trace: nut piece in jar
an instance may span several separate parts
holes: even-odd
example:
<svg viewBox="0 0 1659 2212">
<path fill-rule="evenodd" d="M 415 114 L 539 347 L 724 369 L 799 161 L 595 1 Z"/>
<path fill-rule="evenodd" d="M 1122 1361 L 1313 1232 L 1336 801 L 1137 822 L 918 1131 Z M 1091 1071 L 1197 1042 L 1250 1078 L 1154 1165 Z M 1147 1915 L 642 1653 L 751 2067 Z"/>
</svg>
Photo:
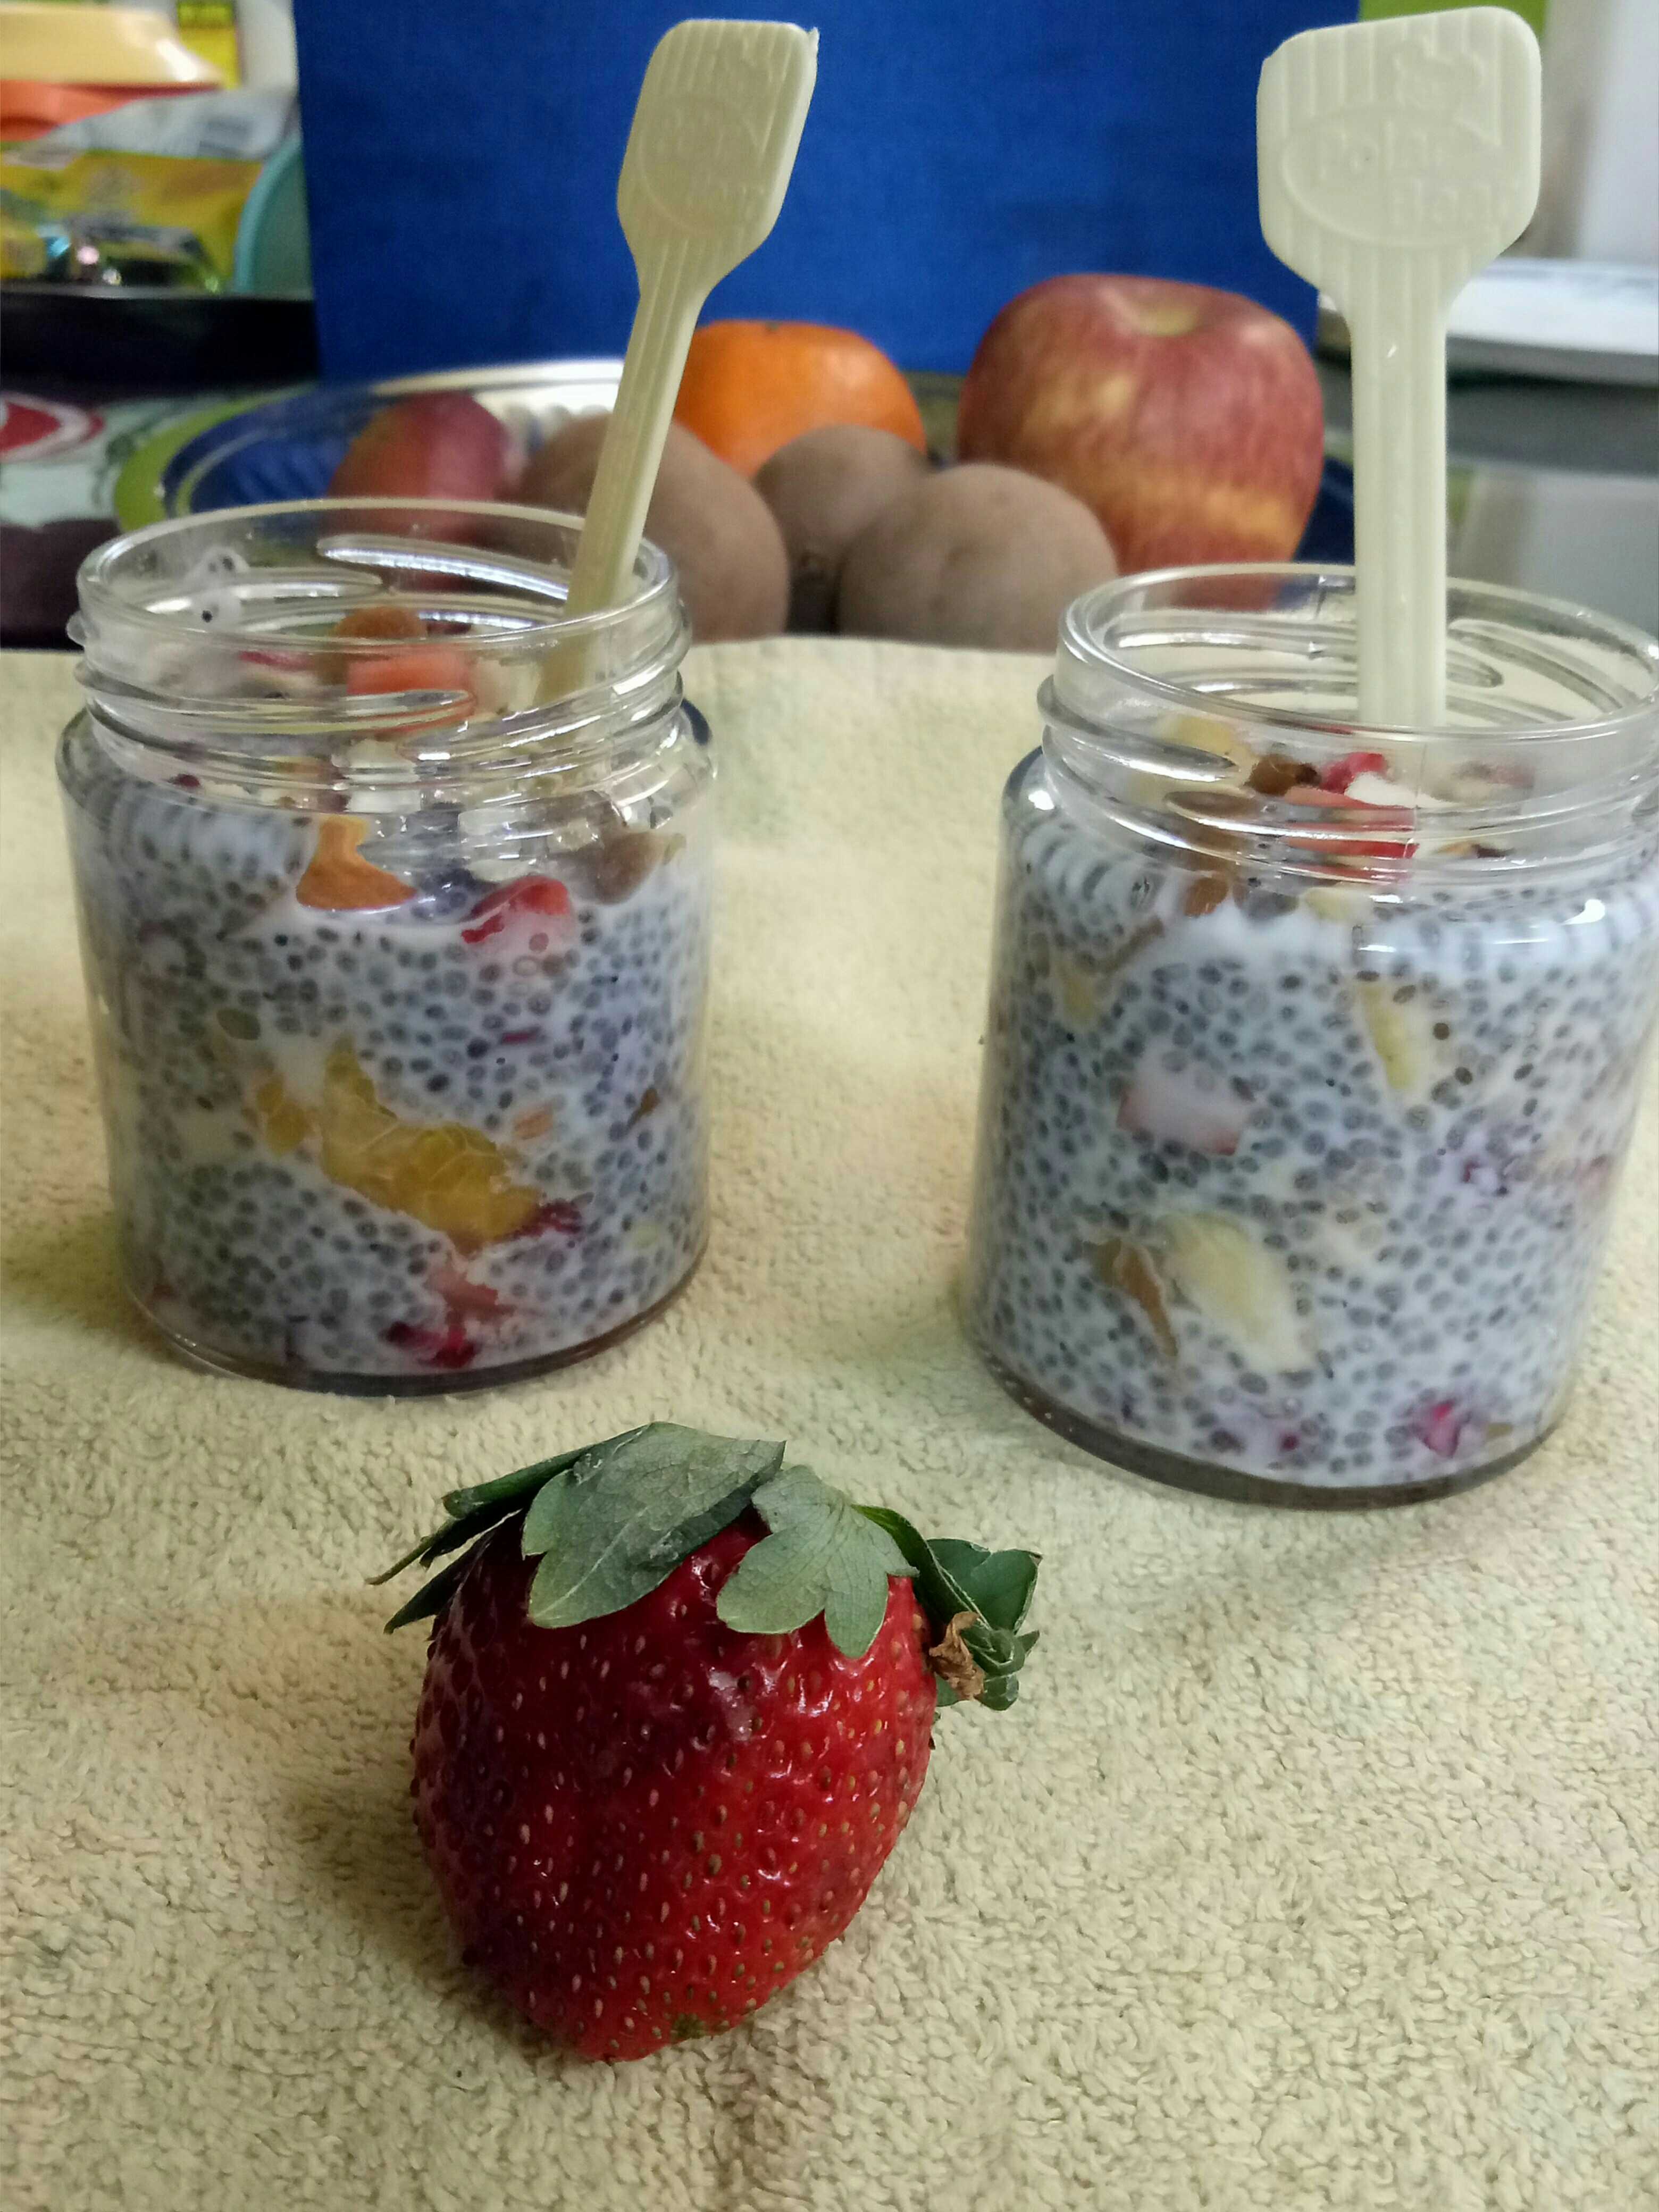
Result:
<svg viewBox="0 0 1659 2212">
<path fill-rule="evenodd" d="M 674 424 L 670 429 L 646 518 L 646 535 L 673 560 L 695 639 L 703 643 L 776 635 L 783 628 L 789 599 L 788 559 L 778 526 L 760 492 L 689 432 Z M 520 503 L 585 514 L 611 416 L 599 413 L 578 417 L 558 430 L 531 459 L 513 495 Z"/>
<path fill-rule="evenodd" d="M 838 626 L 846 634 L 1011 650 L 1052 650 L 1062 613 L 1073 599 L 1118 574 L 1112 546 L 1089 509 L 1058 487 L 1014 470 L 988 464 L 969 464 L 941 471 L 921 483 L 909 496 L 884 509 L 860 535 L 846 556 L 838 599 Z"/>
<path fill-rule="evenodd" d="M 834 424 L 806 433 L 781 448 L 761 469 L 754 480 L 779 522 L 791 562 L 789 628 L 799 634 L 831 630 L 842 570 L 852 542 L 886 508 L 908 495 L 930 473 L 927 459 L 910 442 L 891 433 L 856 424 Z"/>
</svg>

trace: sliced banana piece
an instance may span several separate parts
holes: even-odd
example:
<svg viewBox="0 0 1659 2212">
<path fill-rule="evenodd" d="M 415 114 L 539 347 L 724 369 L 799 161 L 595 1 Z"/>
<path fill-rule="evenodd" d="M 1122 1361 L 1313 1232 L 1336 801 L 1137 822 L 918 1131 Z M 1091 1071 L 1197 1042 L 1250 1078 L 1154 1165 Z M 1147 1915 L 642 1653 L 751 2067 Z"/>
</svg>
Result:
<svg viewBox="0 0 1659 2212">
<path fill-rule="evenodd" d="M 1307 1368 L 1313 1359 L 1312 1335 L 1297 1310 L 1294 1290 L 1284 1263 L 1238 1222 L 1220 1214 L 1191 1213 L 1167 1217 L 1159 1226 L 1164 1269 L 1180 1292 L 1261 1373 L 1288 1373 Z"/>
<path fill-rule="evenodd" d="M 1357 1008 L 1392 1090 L 1410 1106 L 1424 1103 L 1452 1065 L 1446 1043 L 1434 1036 L 1436 1018 L 1431 1003 L 1417 995 L 1401 1002 L 1395 985 L 1385 980 L 1357 980 L 1353 987 Z"/>
</svg>

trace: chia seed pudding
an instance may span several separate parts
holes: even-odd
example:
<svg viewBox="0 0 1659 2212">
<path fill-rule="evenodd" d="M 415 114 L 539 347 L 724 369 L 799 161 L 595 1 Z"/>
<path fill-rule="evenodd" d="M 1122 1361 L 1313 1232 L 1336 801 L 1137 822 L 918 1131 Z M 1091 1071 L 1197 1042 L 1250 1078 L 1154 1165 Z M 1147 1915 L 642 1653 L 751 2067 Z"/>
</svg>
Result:
<svg viewBox="0 0 1659 2212">
<path fill-rule="evenodd" d="M 431 660 L 413 677 L 374 678 L 367 695 L 381 726 L 337 729 L 271 793 L 268 739 L 252 757 L 230 742 L 261 693 L 237 688 L 190 769 L 100 708 L 100 644 L 88 620 L 94 711 L 70 728 L 60 753 L 124 1271 L 134 1299 L 183 1349 L 208 1364 L 320 1387 L 410 1390 L 504 1379 L 596 1349 L 653 1314 L 688 1277 L 706 1237 L 707 1136 L 700 1051 L 708 976 L 710 863 L 705 757 L 674 683 L 627 723 L 628 744 L 572 751 L 557 791 L 500 772 L 499 731 L 517 702 L 553 753 L 533 690 L 467 670 L 473 735 L 489 697 L 490 773 L 460 768 L 454 729 L 434 749 Z M 317 720 L 342 711 L 301 652 L 276 696 Z"/>
<path fill-rule="evenodd" d="M 1334 1503 L 1431 1494 L 1505 1466 L 1548 1432 L 1569 1390 L 1659 998 L 1659 843 L 1653 806 L 1654 722 L 1625 741 L 1619 799 L 1605 791 L 1568 836 L 1560 779 L 1515 731 L 1524 702 L 1512 702 L 1491 749 L 1447 750 L 1298 726 L 1280 672 L 1267 709 L 1172 718 L 1165 683 L 1152 684 L 1161 723 L 1088 720 L 1050 689 L 1048 738 L 1009 783 L 968 1291 L 969 1327 L 995 1371 L 1030 1408 L 1102 1454 L 1165 1479 L 1256 1498 Z M 1211 755 L 1196 787 L 1179 773 L 1194 749 Z M 1160 776 L 1155 726 L 1173 744 Z"/>
</svg>

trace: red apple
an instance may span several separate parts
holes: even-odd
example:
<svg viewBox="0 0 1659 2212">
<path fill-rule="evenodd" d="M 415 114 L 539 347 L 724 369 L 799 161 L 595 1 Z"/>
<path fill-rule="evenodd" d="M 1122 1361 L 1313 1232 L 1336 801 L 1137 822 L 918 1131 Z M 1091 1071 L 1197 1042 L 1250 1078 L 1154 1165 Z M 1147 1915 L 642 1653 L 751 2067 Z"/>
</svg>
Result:
<svg viewBox="0 0 1659 2212">
<path fill-rule="evenodd" d="M 1135 276 L 1079 274 L 1054 277 L 1025 290 L 1000 311 L 980 343 L 962 392 L 957 439 L 961 459 L 1009 464 L 1058 483 L 1095 511 L 1125 571 L 1198 563 L 1284 560 L 1293 555 L 1314 503 L 1322 465 L 1323 405 L 1316 369 L 1303 341 L 1285 321 L 1244 297 L 1205 287 Z"/>
<path fill-rule="evenodd" d="M 446 391 L 410 396 L 379 411 L 356 436 L 342 458 L 328 489 L 331 496 L 352 498 L 394 495 L 459 501 L 493 500 L 500 493 L 512 462 L 512 441 L 504 425 L 476 398 L 464 392 Z"/>
</svg>

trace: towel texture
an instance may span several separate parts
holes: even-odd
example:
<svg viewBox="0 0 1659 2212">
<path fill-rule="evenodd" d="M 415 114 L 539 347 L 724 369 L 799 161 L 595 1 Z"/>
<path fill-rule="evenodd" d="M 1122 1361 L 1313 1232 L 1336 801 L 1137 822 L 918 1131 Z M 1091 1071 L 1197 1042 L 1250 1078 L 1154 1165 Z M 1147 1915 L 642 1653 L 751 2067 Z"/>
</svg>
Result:
<svg viewBox="0 0 1659 2212">
<path fill-rule="evenodd" d="M 658 1324 L 592 1364 L 506 1392 L 400 1405 L 319 1398 L 187 1372 L 127 1316 L 117 1290 L 51 746 L 76 697 L 66 659 L 4 664 L 6 1361 L 0 1649 L 0 2197 L 13 2212 L 341 2212 L 380 2204 L 405 2212 L 905 2212 L 980 2203 L 1016 2212 L 1636 2212 L 1659 2201 L 1659 1216 L 1650 1109 L 1623 1192 L 1580 1392 L 1562 1432 L 1524 1468 L 1461 1499 L 1356 1517 L 1249 1510 L 1160 1490 L 1095 1464 L 1021 1414 L 975 1366 L 955 1319 L 1002 775 L 1035 739 L 1033 660 L 802 640 L 700 653 L 690 677 L 722 749 L 724 838 L 715 1043 L 717 1234 L 693 1290 Z M 407 1809 L 406 1743 L 423 1661 L 420 1636 L 381 1637 L 387 1598 L 364 1581 L 425 1526 L 443 1489 L 654 1415 L 792 1441 L 821 1467 L 935 1528 L 1041 1550 L 1040 1644 L 1014 1715 L 945 1715 L 921 1808 L 845 1942 L 740 2033 L 617 2070 L 568 2063 L 512 2023 L 459 1967 L 420 1860 Z"/>
</svg>

